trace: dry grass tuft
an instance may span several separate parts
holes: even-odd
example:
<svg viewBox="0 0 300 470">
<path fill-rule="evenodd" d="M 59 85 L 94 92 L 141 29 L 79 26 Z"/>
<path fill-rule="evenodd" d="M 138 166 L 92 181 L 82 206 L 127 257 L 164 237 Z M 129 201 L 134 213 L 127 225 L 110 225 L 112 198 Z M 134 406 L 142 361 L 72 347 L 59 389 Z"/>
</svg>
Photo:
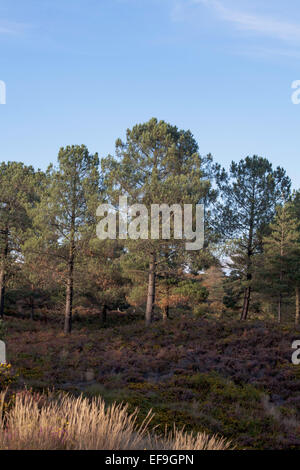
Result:
<svg viewBox="0 0 300 470">
<path fill-rule="evenodd" d="M 225 450 L 229 450 L 231 446 L 229 442 L 225 439 L 217 436 L 210 436 L 205 433 L 198 433 L 196 436 L 183 430 L 180 431 L 175 428 L 174 427 L 174 431 L 170 433 L 165 437 L 164 441 L 164 450 L 214 450 L 218 451 Z"/>
<path fill-rule="evenodd" d="M 9 407 L 4 406 L 5 400 L 5 393 L 0 394 L 0 450 L 98 450 L 139 450 L 143 449 L 200 450 L 224 450 L 229 448 L 229 444 L 225 440 L 201 434 L 194 436 L 185 432 L 176 430 L 160 440 L 150 435 L 148 429 L 152 416 L 150 411 L 141 426 L 137 425 L 137 410 L 133 413 L 128 413 L 128 405 L 115 404 L 106 407 L 103 399 L 98 397 L 91 400 L 82 397 L 76 398 L 62 394 L 57 397 L 36 394 L 27 391 L 17 393 Z"/>
</svg>

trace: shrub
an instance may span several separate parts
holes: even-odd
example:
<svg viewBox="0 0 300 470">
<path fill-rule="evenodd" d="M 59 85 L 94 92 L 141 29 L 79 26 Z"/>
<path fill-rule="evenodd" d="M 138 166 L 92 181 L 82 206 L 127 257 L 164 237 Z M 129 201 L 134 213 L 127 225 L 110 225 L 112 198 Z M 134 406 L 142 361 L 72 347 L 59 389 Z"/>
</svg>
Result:
<svg viewBox="0 0 300 470">
<path fill-rule="evenodd" d="M 17 377 L 17 375 L 12 372 L 11 365 L 9 364 L 0 364 L 0 391 L 5 389 L 10 385 L 16 381 Z"/>
</svg>

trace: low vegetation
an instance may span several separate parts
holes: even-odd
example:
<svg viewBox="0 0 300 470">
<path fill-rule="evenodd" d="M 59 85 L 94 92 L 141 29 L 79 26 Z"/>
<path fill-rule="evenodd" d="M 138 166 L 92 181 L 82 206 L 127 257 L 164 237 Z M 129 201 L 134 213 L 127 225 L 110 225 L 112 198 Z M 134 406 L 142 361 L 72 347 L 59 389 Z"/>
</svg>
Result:
<svg viewBox="0 0 300 470">
<path fill-rule="evenodd" d="M 150 411 L 141 425 L 137 425 L 137 410 L 130 414 L 128 412 L 128 405 L 114 404 L 107 407 L 100 397 L 89 400 L 81 396 L 77 398 L 62 394 L 54 395 L 42 395 L 25 391 L 13 395 L 8 403 L 5 400 L 5 393 L 0 394 L 0 450 L 142 450 L 146 449 L 173 450 L 227 450 L 230 444 L 223 439 L 214 436 L 210 437 L 203 433 L 199 433 L 194 436 L 189 433 L 176 430 L 161 437 L 153 436 L 148 429 L 152 417 Z"/>
<path fill-rule="evenodd" d="M 52 388 L 55 393 L 63 392 L 77 398 L 81 396 L 90 400 L 103 399 L 108 407 L 117 404 L 126 403 L 129 416 L 139 408 L 135 424 L 141 427 L 151 409 L 153 415 L 147 429 L 159 437 L 173 431 L 174 426 L 179 430 L 183 429 L 195 437 L 198 433 L 210 436 L 216 435 L 224 437 L 235 449 L 300 449 L 300 432 L 299 367 L 291 364 L 291 344 L 297 336 L 291 327 L 258 321 L 245 323 L 229 320 L 196 319 L 191 315 L 185 315 L 172 311 L 167 325 L 158 319 L 145 331 L 143 319 L 114 312 L 108 315 L 106 327 L 101 327 L 101 320 L 87 316 L 76 319 L 72 335 L 65 337 L 56 321 L 45 323 L 23 319 L 7 318 L 7 336 L 8 360 L 13 359 L 13 366 L 4 368 L 1 376 L 2 390 L 9 386 L 8 396 L 20 390 L 31 390 L 42 395 Z"/>
</svg>

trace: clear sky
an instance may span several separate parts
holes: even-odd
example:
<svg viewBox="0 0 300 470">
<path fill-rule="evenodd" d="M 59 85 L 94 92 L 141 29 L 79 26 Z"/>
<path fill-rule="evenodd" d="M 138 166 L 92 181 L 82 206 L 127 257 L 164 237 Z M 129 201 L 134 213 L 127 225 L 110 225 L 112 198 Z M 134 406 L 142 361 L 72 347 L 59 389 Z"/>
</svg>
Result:
<svg viewBox="0 0 300 470">
<path fill-rule="evenodd" d="M 17 160 L 45 169 L 50 162 L 55 162 L 59 147 L 69 144 L 86 144 L 91 152 L 98 151 L 101 156 L 114 152 L 114 143 L 117 137 L 124 137 L 126 128 L 155 116 L 192 131 L 198 142 L 201 154 L 212 153 L 216 161 L 228 167 L 230 161 L 254 154 L 265 156 L 275 164 L 285 166 L 296 188 L 300 186 L 300 107 L 291 103 L 292 81 L 300 79 L 300 0 L 165 0 L 0 0 L 0 79 L 7 83 L 7 105 L 0 105 L 0 144 L 1 160 Z"/>
</svg>

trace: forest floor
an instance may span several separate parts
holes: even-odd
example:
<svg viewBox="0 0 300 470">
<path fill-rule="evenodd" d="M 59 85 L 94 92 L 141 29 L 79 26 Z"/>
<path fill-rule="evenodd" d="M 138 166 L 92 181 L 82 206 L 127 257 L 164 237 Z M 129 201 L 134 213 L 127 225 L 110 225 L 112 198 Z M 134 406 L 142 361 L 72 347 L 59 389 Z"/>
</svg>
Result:
<svg viewBox="0 0 300 470">
<path fill-rule="evenodd" d="M 166 325 L 157 320 L 150 328 L 146 329 L 142 320 L 125 314 L 111 313 L 104 329 L 95 317 L 76 319 L 71 336 L 65 337 L 61 331 L 61 325 L 10 317 L 6 317 L 7 333 L 6 339 L 8 360 L 12 365 L 12 372 L 18 376 L 14 388 L 31 388 L 37 391 L 52 389 L 67 391 L 75 395 L 82 393 L 87 397 L 101 395 L 107 403 L 116 402 L 128 402 L 132 410 L 139 407 L 141 421 L 151 408 L 155 414 L 152 424 L 164 432 L 165 426 L 172 428 L 175 423 L 178 428 L 220 434 L 233 442 L 237 449 L 300 449 L 300 367 L 292 364 L 292 342 L 300 337 L 292 326 L 280 326 L 256 321 L 247 323 L 225 320 L 195 319 L 185 315 L 168 321 Z"/>
</svg>

